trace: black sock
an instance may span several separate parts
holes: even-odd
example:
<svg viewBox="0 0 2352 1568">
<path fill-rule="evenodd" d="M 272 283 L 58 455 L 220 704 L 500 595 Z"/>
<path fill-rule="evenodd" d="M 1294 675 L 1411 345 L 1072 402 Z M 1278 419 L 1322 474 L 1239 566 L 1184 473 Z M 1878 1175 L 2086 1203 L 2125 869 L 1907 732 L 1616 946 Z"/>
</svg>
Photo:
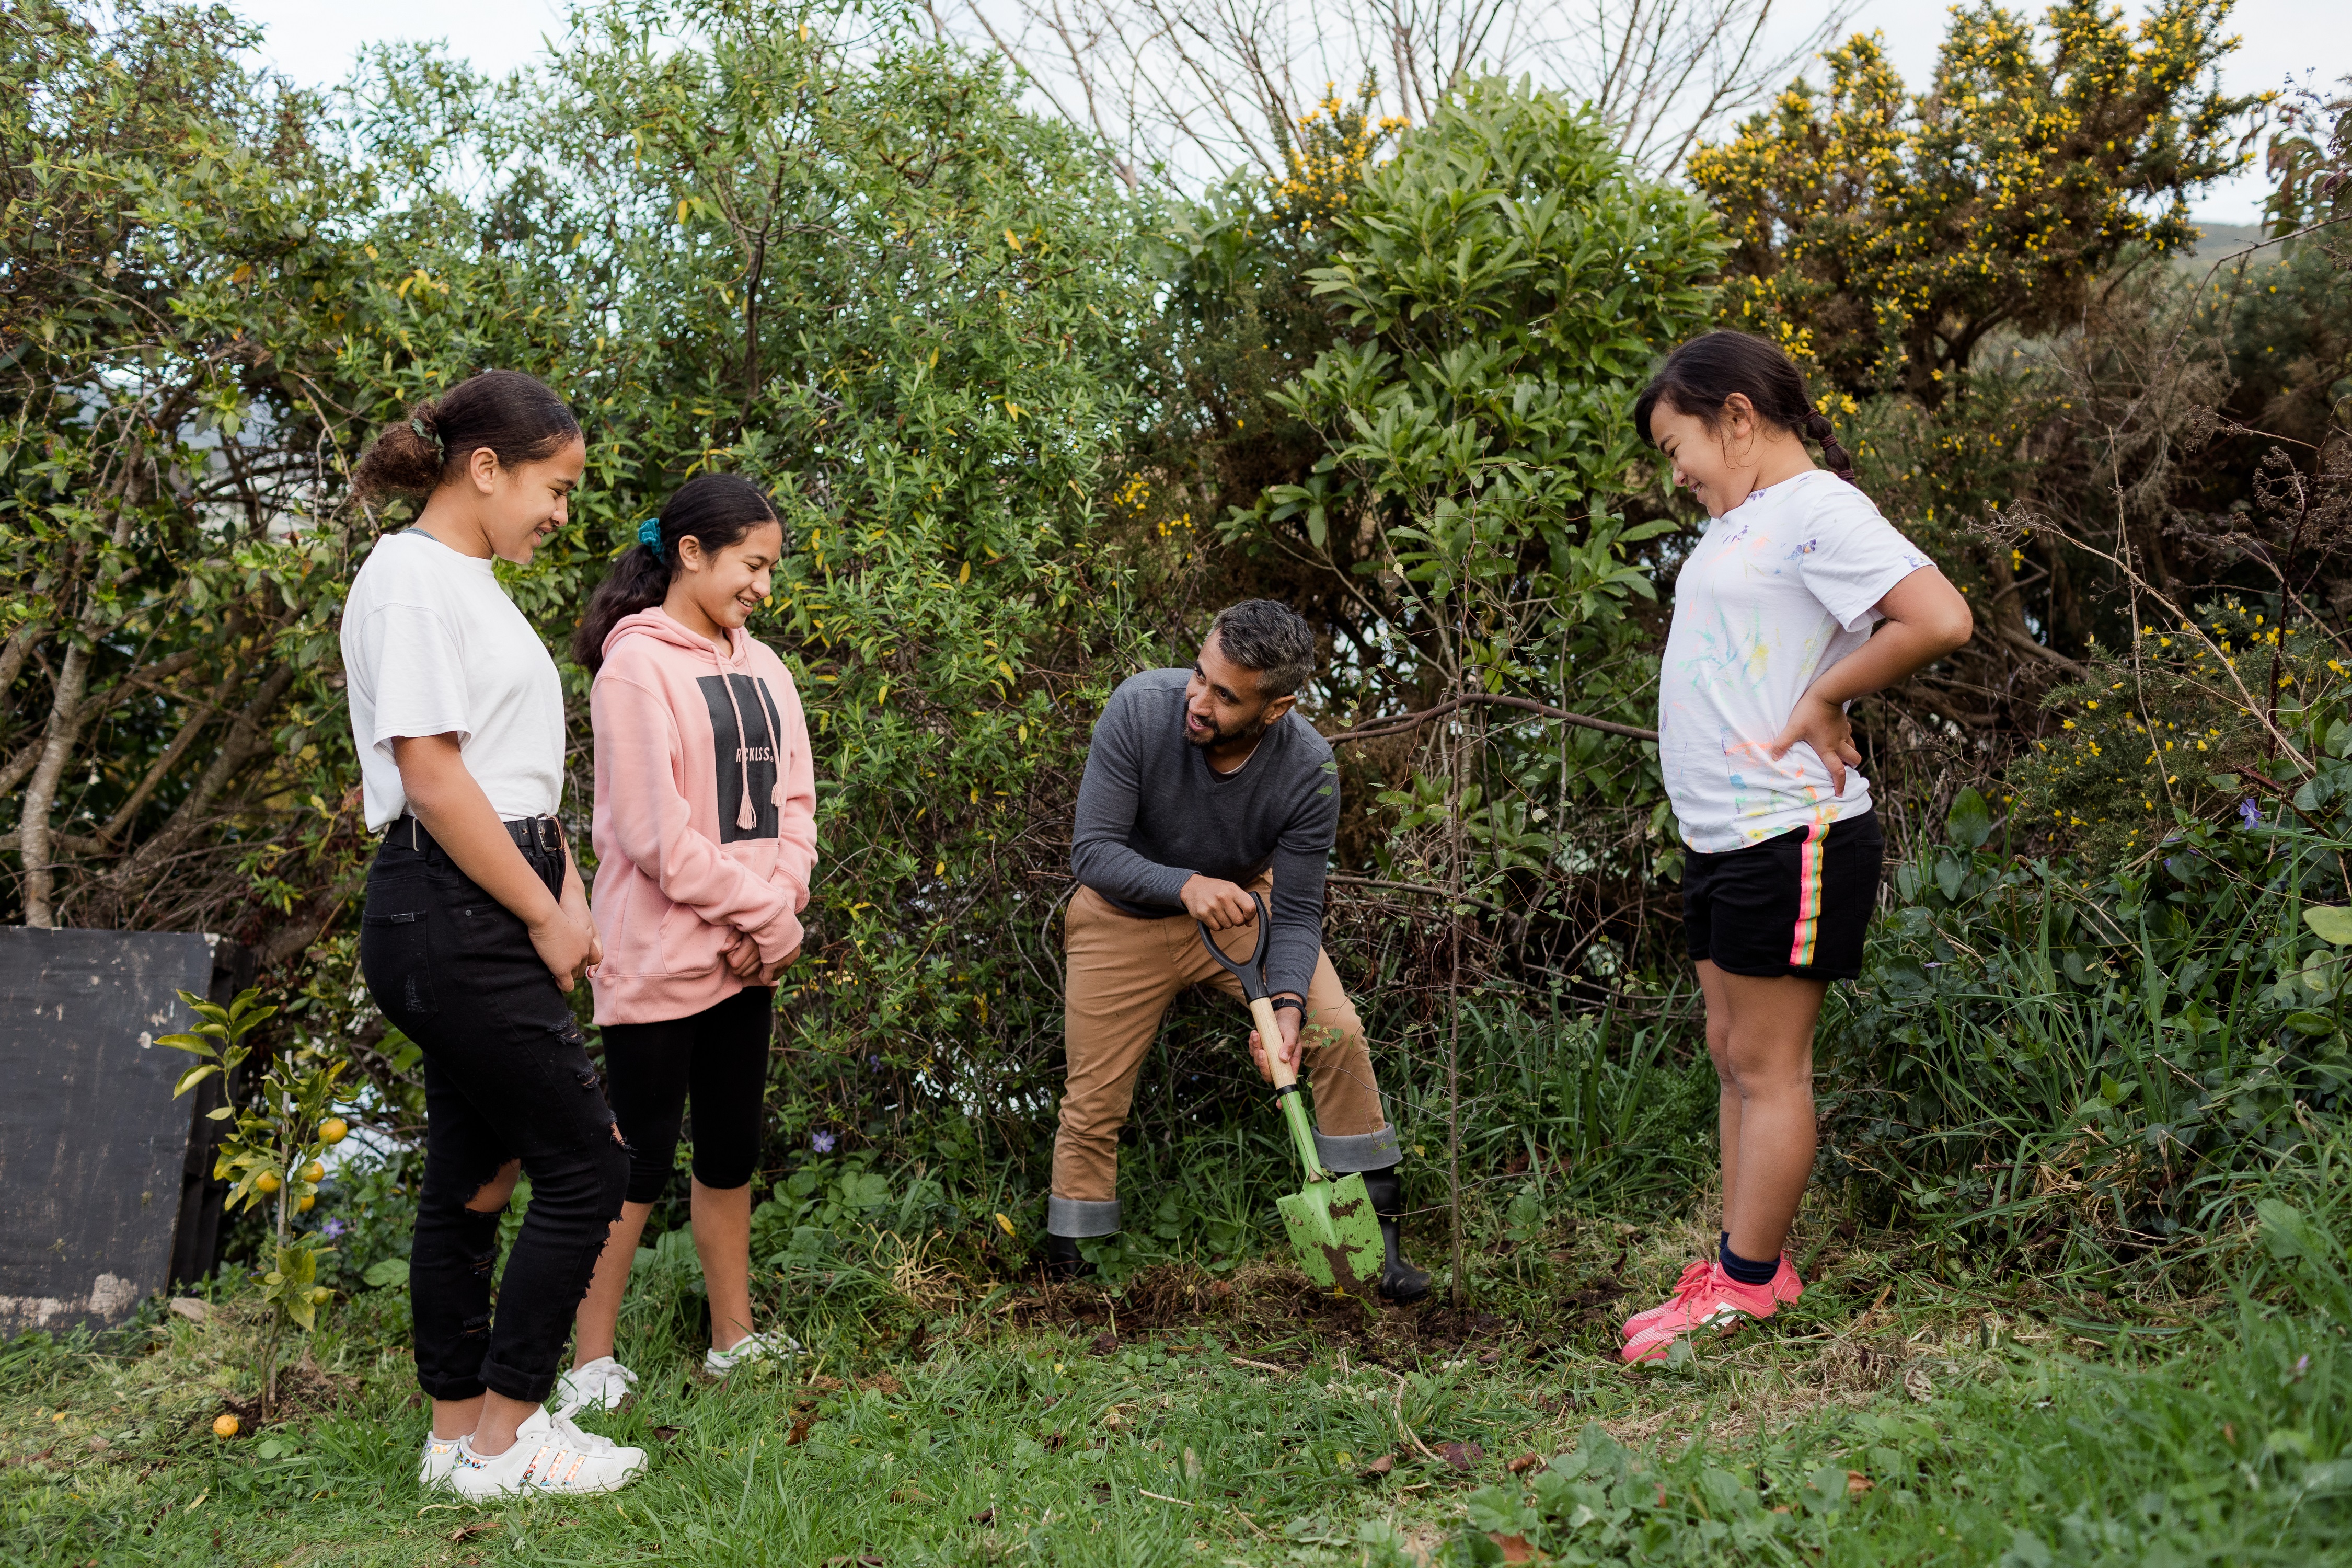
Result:
<svg viewBox="0 0 2352 1568">
<path fill-rule="evenodd" d="M 1718 1258 L 1729 1252 L 1728 1233 L 1726 1228 L 1719 1234 L 1718 1253 Z"/>
<path fill-rule="evenodd" d="M 1769 1284 L 1778 1271 L 1779 1258 L 1759 1262 L 1740 1258 L 1729 1248 L 1727 1236 L 1719 1252 L 1719 1263 L 1725 1274 L 1737 1282 L 1752 1287 Z"/>
</svg>

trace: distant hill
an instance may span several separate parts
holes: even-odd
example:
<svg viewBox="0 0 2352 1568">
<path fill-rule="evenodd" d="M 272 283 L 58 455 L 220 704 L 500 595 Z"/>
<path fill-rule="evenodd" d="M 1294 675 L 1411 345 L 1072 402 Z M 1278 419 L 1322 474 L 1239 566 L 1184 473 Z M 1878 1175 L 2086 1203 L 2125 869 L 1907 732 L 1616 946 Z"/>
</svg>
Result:
<svg viewBox="0 0 2352 1568">
<path fill-rule="evenodd" d="M 2210 268 L 2214 262 L 2234 255 L 2261 241 L 2264 237 L 2260 224 L 2216 224 L 2201 225 L 2198 241 L 2188 250 L 2179 253 L 2174 258 L 2177 264 Z M 2274 259 L 2277 254 L 2274 249 L 2263 252 L 2256 258 L 2258 263 Z"/>
</svg>

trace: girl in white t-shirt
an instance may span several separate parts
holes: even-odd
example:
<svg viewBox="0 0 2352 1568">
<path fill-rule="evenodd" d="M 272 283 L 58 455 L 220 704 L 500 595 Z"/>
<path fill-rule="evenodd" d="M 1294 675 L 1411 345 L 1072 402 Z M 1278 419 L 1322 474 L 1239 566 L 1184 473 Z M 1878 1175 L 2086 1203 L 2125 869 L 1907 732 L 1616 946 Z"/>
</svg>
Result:
<svg viewBox="0 0 2352 1568">
<path fill-rule="evenodd" d="M 1663 775 L 1688 854 L 1683 887 L 1686 936 L 1705 997 L 1708 1047 L 1718 1074 L 1724 1209 L 1718 1258 L 1691 1263 L 1669 1300 L 1626 1321 L 1624 1360 L 1661 1357 L 1675 1338 L 1696 1328 L 1769 1317 L 1803 1289 L 1782 1249 L 1815 1159 L 1811 1040 L 1828 982 L 1856 977 L 1880 874 L 1882 839 L 1844 707 L 1958 647 L 1974 631 L 1968 604 L 1922 552 L 1888 524 L 1861 489 L 1797 367 L 1777 345 L 1744 333 L 1718 330 L 1677 348 L 1637 401 L 1635 421 L 1712 520 L 1676 578 L 1675 611 L 1660 675 L 1660 751 Z M 1817 468 L 1804 442 L 1821 443 L 1831 469 Z"/>
<path fill-rule="evenodd" d="M 629 1162 L 565 995 L 600 955 L 580 879 L 557 821 L 566 749 L 562 682 L 545 645 L 496 580 L 495 560 L 528 564 L 538 543 L 563 525 L 586 459 L 583 434 L 570 409 L 546 385 L 516 372 L 487 372 L 416 407 L 373 443 L 352 476 L 361 495 L 404 495 L 422 503 L 414 523 L 374 542 L 346 598 L 340 638 L 370 828 L 384 834 L 369 874 L 361 942 L 362 972 L 382 1013 L 422 1051 L 426 1110 L 423 1174 L 409 1273 L 416 1375 L 433 1407 L 419 1480 L 473 1498 L 540 1491 L 602 1492 L 624 1484 L 643 1467 L 644 1454 L 581 1431 L 544 1405 L 561 1370 L 572 1320 L 622 1202 Z M 499 1223 L 520 1173 L 531 1177 L 532 1195 L 493 1299 Z"/>
</svg>

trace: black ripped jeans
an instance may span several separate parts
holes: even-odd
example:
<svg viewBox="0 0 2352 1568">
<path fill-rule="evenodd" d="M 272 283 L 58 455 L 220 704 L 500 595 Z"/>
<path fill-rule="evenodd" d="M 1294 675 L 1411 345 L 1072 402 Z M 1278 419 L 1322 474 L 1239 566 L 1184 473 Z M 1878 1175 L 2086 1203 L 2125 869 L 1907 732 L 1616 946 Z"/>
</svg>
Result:
<svg viewBox="0 0 2352 1568">
<path fill-rule="evenodd" d="M 370 872 L 361 948 L 362 969 L 378 1006 L 423 1052 L 426 1104 L 425 1163 L 410 1265 L 415 1349 L 419 1384 L 434 1399 L 466 1400 L 490 1390 L 515 1399 L 543 1403 L 559 1374 L 574 1313 L 622 1203 L 630 1165 L 565 996 L 534 949 L 524 923 L 467 878 L 413 818 L 393 824 Z M 531 1198 L 491 1307 L 499 1212 L 478 1213 L 466 1206 L 508 1161 L 519 1159 L 531 1184 Z M 565 858 L 551 818 L 507 825 L 535 871 L 560 894 Z"/>
</svg>

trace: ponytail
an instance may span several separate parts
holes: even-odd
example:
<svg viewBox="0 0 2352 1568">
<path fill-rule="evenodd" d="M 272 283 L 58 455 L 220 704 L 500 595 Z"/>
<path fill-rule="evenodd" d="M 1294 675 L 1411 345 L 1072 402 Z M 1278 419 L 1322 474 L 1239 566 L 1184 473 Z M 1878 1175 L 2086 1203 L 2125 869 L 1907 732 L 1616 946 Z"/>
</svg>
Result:
<svg viewBox="0 0 2352 1568">
<path fill-rule="evenodd" d="M 606 640 L 621 620 L 664 603 L 672 580 L 681 539 L 692 536 L 708 555 L 740 541 L 753 528 L 780 521 L 769 496 L 751 481 L 736 475 L 703 474 L 675 491 L 658 517 L 635 525 L 639 541 L 625 549 L 594 593 L 572 641 L 572 658 L 593 675 L 602 668 Z"/>
<path fill-rule="evenodd" d="M 1848 483 L 1858 485 L 1851 457 L 1836 440 L 1831 421 L 1810 401 L 1802 371 L 1781 348 L 1758 336 L 1727 329 L 1710 331 L 1675 349 L 1637 399 L 1634 418 L 1641 438 L 1654 445 L 1650 416 L 1660 404 L 1700 420 L 1711 432 L 1718 429 L 1727 400 L 1733 394 L 1744 395 L 1761 420 L 1822 446 L 1829 470 Z"/>
<path fill-rule="evenodd" d="M 1858 486 L 1851 458 L 1835 438 L 1832 423 L 1825 415 L 1817 410 L 1808 414 L 1801 434 L 1822 447 L 1824 458 L 1830 471 L 1848 483 Z"/>
</svg>

